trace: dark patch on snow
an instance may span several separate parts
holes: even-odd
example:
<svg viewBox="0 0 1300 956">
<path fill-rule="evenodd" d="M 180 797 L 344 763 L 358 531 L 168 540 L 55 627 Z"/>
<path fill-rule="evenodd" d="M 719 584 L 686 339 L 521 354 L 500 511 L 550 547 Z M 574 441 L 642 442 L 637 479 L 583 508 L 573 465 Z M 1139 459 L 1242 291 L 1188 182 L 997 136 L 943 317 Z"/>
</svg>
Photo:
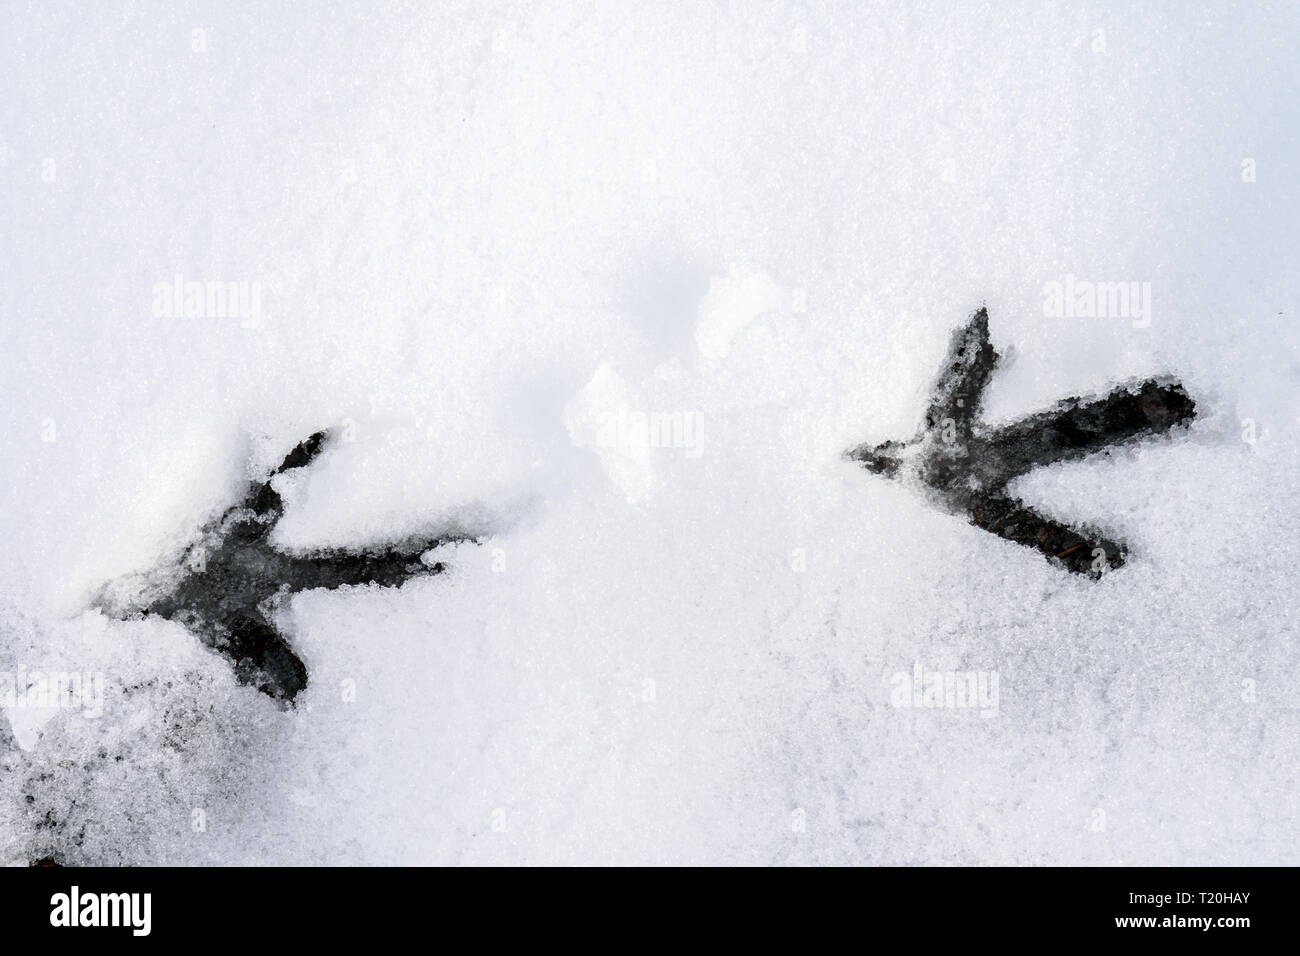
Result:
<svg viewBox="0 0 1300 956">
<path fill-rule="evenodd" d="M 251 487 L 240 502 L 203 529 L 199 542 L 183 555 L 177 581 L 164 595 L 151 597 L 146 605 L 119 615 L 125 617 L 155 615 L 182 623 L 208 646 L 229 659 L 239 680 L 288 705 L 308 684 L 308 670 L 274 622 L 275 605 L 297 591 L 358 585 L 399 586 L 412 578 L 444 571 L 443 564 L 425 565 L 420 555 L 455 538 L 423 539 L 378 549 L 321 551 L 294 555 L 275 548 L 268 539 L 285 506 L 270 480 L 287 471 L 308 466 L 324 448 L 328 433 L 318 432 L 295 447 L 265 482 Z"/>
<path fill-rule="evenodd" d="M 1066 570 L 1095 577 L 1126 562 L 1127 546 L 1084 529 L 1075 529 L 1044 516 L 1005 492 L 1010 481 L 1042 465 L 1079 459 L 1187 425 L 1195 416 L 1196 405 L 1179 383 L 1168 379 L 1151 379 L 1121 386 L 1102 398 L 1068 398 L 1052 408 L 998 428 L 983 427 L 978 419 L 984 393 L 1000 358 L 990 343 L 987 310 L 980 308 L 965 327 L 956 331 L 929 405 L 922 431 L 911 441 L 858 446 L 847 454 L 874 472 L 894 479 L 908 476 L 920 481 L 938 503 L 954 513 L 967 515 L 971 523 L 1005 539 L 1037 550 Z"/>
</svg>

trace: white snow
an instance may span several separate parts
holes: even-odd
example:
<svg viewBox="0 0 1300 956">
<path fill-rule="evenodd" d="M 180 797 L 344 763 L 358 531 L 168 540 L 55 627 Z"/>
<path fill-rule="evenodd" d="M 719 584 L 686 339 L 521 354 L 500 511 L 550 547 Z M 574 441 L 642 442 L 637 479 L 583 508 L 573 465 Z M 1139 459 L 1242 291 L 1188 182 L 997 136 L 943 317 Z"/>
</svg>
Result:
<svg viewBox="0 0 1300 956">
<path fill-rule="evenodd" d="M 1299 10 L 1288 4 L 799 3 L 630 5 L 560 4 L 37 4 L 6 9 L 0 34 L 0 383 L 5 439 L 0 459 L 0 671 L 102 673 L 103 715 L 67 706 L 0 718 L 0 859 L 109 863 L 1299 863 L 1300 669 L 1296 593 L 1300 547 L 1300 344 L 1294 317 L 1300 188 Z M 983 303 L 1004 362 L 985 412 L 994 423 L 1138 376 L 1174 375 L 1199 403 L 1191 433 L 1025 476 L 1017 490 L 1062 520 L 1096 523 L 1132 545 L 1130 564 L 1097 583 L 1073 577 L 841 459 L 848 446 L 913 436 L 952 329 Z M 482 536 L 440 553 L 449 573 L 391 589 L 299 594 L 284 614 L 312 681 L 292 712 L 235 681 L 230 667 L 176 623 L 113 620 L 87 608 L 104 583 L 154 568 L 302 438 L 325 426 L 344 436 L 307 472 L 282 481 L 289 508 L 275 539 L 288 547 L 356 545 L 449 528 Z M 998 713 L 891 705 L 894 674 L 922 670 L 998 673 Z M 1151 283 L 1151 321 L 1045 315 L 1044 285 L 1077 281 Z M 155 294 L 184 282 L 248 284 L 247 308 L 169 308 Z"/>
</svg>

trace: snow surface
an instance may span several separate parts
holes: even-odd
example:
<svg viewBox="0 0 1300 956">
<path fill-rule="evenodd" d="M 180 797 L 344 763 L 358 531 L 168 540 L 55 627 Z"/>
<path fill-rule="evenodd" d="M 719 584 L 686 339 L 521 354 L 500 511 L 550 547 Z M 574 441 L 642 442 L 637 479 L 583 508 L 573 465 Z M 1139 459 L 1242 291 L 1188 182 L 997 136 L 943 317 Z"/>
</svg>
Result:
<svg viewBox="0 0 1300 956">
<path fill-rule="evenodd" d="M 1300 9 L 1291 3 L 1029 4 L 946 3 L 432 4 L 8 3 L 0 15 L 0 422 L 0 670 L 102 673 L 103 710 L 7 707 L 0 725 L 0 860 L 105 863 L 1298 863 L 1300 467 L 1300 342 L 1294 322 L 1300 230 Z M 983 303 L 1004 355 L 985 410 L 995 423 L 1141 375 L 1176 376 L 1200 404 L 1191 432 L 1023 478 L 1017 491 L 1055 517 L 1098 524 L 1130 542 L 1130 564 L 1094 584 L 932 508 L 918 493 L 842 460 L 847 447 L 913 435 L 951 331 Z M 394 590 L 349 589 L 296 596 L 286 623 L 312 677 L 295 710 L 281 710 L 174 622 L 113 620 L 87 608 L 105 582 L 153 568 L 300 440 L 326 426 L 346 436 L 292 482 L 277 540 L 295 547 L 354 545 L 451 527 L 484 535 L 441 554 L 450 571 Z M 894 674 L 922 668 L 999 674 L 997 713 L 893 706 Z M 1046 317 L 1043 286 L 1065 280 L 1151 283 L 1152 319 Z M 157 316 L 155 285 L 184 280 L 256 283 L 256 315 Z"/>
</svg>

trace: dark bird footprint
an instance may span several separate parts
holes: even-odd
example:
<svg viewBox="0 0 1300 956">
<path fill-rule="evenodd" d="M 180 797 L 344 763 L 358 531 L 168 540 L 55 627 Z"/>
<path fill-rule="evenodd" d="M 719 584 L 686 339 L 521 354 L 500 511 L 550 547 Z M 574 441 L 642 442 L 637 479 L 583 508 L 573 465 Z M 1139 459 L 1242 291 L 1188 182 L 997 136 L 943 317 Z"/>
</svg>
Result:
<svg viewBox="0 0 1300 956">
<path fill-rule="evenodd" d="M 1151 379 L 1121 386 L 1102 398 L 1067 398 L 1052 408 L 1000 427 L 986 427 L 979 419 L 983 396 L 1000 359 L 990 341 L 987 310 L 981 308 L 954 334 L 919 433 L 912 441 L 858 446 L 846 455 L 885 477 L 916 479 L 943 508 L 968 516 L 971 523 L 1002 538 L 1039 551 L 1053 563 L 1072 572 L 1097 576 L 1126 562 L 1127 548 L 1123 543 L 1048 518 L 1007 492 L 1010 481 L 1042 465 L 1080 459 L 1187 425 L 1196 415 L 1196 404 L 1179 383 L 1168 379 Z"/>
<path fill-rule="evenodd" d="M 456 536 L 420 539 L 378 548 L 315 551 L 307 554 L 290 554 L 270 544 L 270 534 L 284 512 L 284 502 L 271 483 L 276 476 L 309 465 L 325 447 L 329 433 L 322 430 L 296 446 L 264 482 L 250 486 L 242 500 L 202 529 L 200 540 L 186 550 L 178 566 L 167 571 L 164 584 L 145 589 L 144 596 L 113 601 L 107 588 L 96 605 L 121 620 L 154 615 L 181 623 L 206 645 L 230 661 L 238 679 L 288 706 L 308 684 L 308 670 L 274 622 L 277 605 L 298 591 L 360 585 L 397 587 L 414 577 L 436 574 L 444 570 L 442 563 L 424 564 L 421 555 L 443 544 L 466 539 Z"/>
</svg>

